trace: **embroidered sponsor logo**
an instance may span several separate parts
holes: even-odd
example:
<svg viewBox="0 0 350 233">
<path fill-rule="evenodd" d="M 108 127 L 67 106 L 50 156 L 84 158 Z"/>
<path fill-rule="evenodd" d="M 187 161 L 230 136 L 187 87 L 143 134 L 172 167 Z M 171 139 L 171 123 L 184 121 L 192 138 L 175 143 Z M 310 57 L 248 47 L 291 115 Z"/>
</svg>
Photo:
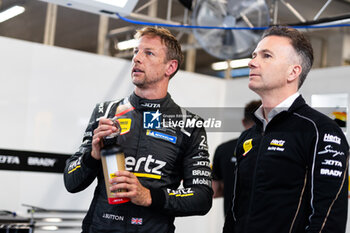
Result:
<svg viewBox="0 0 350 233">
<path fill-rule="evenodd" d="M 119 118 L 118 121 L 121 129 L 120 134 L 121 135 L 128 133 L 130 131 L 131 125 L 132 120 L 129 118 Z"/>
<path fill-rule="evenodd" d="M 274 146 L 269 146 L 267 150 L 272 151 L 284 151 L 285 148 L 278 147 Z"/>
<path fill-rule="evenodd" d="M 193 176 L 201 176 L 210 177 L 211 173 L 210 171 L 195 170 L 193 170 L 192 173 Z"/>
<path fill-rule="evenodd" d="M 158 109 L 156 112 L 152 111 L 154 112 L 148 111 L 143 113 L 143 125 L 145 129 L 157 129 L 161 128 L 161 114 Z"/>
<path fill-rule="evenodd" d="M 141 106 L 151 108 L 160 108 L 160 104 L 158 103 L 142 103 Z"/>
<path fill-rule="evenodd" d="M 170 196 L 173 195 L 177 197 L 181 197 L 190 196 L 194 195 L 194 190 L 193 192 L 191 188 L 185 188 L 176 190 L 167 189 L 167 191 Z"/>
<path fill-rule="evenodd" d="M 333 149 L 331 145 L 326 145 L 328 146 L 325 146 L 324 150 L 317 153 L 320 154 L 325 154 L 329 153 L 334 155 L 331 156 L 336 157 L 338 155 L 344 155 L 344 152 L 338 151 Z"/>
<path fill-rule="evenodd" d="M 197 153 L 199 154 L 192 157 L 194 159 L 207 159 L 208 158 L 208 154 L 204 152 L 200 151 L 202 152 Z"/>
<path fill-rule="evenodd" d="M 330 134 L 325 134 L 324 137 L 323 141 L 326 142 L 332 142 L 340 145 L 341 143 L 341 138 L 338 137 Z"/>
<path fill-rule="evenodd" d="M 249 139 L 247 140 L 243 143 L 244 154 L 242 155 L 245 156 L 252 148 L 252 139 Z"/>
<path fill-rule="evenodd" d="M 284 140 L 280 140 L 274 139 L 270 142 L 270 145 L 275 146 L 283 147 L 282 146 L 284 145 L 285 141 Z"/>
<path fill-rule="evenodd" d="M 324 169 L 323 167 L 320 171 L 321 176 L 322 175 L 331 176 L 337 177 L 341 177 L 342 173 L 342 171 L 335 170 L 329 169 Z"/>
<path fill-rule="evenodd" d="M 146 135 L 156 138 L 171 142 L 172 143 L 176 144 L 177 137 L 175 136 L 173 136 L 163 133 L 151 130 L 147 130 L 146 133 Z"/>
<path fill-rule="evenodd" d="M 104 213 L 102 217 L 106 219 L 110 219 L 116 221 L 124 221 L 124 216 L 117 215 L 106 213 Z"/>
<path fill-rule="evenodd" d="M 71 162 L 68 168 L 68 174 L 72 173 L 73 172 L 77 169 L 81 167 L 81 162 L 82 156 L 80 157 L 75 161 Z"/>
<path fill-rule="evenodd" d="M 208 147 L 206 137 L 205 135 L 201 135 L 201 141 L 198 148 L 199 150 L 203 150 L 208 151 Z"/>
<path fill-rule="evenodd" d="M 131 224 L 136 225 L 142 225 L 143 223 L 143 218 L 136 218 L 132 217 L 131 220 Z"/>
<path fill-rule="evenodd" d="M 195 184 L 199 184 L 204 185 L 211 186 L 211 180 L 203 178 L 195 178 L 192 183 Z"/>
<path fill-rule="evenodd" d="M 322 165 L 327 165 L 339 167 L 342 167 L 342 162 L 336 160 L 332 160 L 326 159 L 322 162 Z"/>
<path fill-rule="evenodd" d="M 104 112 L 103 109 L 103 103 L 100 103 L 98 107 L 98 111 L 99 113 L 103 113 Z"/>
<path fill-rule="evenodd" d="M 145 177 L 157 179 L 161 179 L 161 175 L 162 175 L 161 169 L 166 165 L 166 162 L 159 160 L 154 159 L 152 155 L 148 155 L 147 157 L 141 157 L 136 160 L 134 157 L 130 156 L 126 157 L 125 160 L 125 164 L 126 170 L 130 171 L 134 171 L 134 174 L 139 177 Z M 138 173 L 140 172 L 147 172 L 145 173 Z"/>
<path fill-rule="evenodd" d="M 211 164 L 207 161 L 196 161 L 198 162 L 193 165 L 196 166 L 204 166 L 209 167 L 210 165 Z"/>
</svg>

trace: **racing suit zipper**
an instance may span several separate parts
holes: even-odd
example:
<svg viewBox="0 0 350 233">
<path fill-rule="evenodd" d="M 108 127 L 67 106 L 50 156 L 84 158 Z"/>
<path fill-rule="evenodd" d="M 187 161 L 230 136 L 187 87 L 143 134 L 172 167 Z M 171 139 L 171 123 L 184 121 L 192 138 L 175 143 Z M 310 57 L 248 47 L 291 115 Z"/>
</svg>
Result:
<svg viewBox="0 0 350 233">
<path fill-rule="evenodd" d="M 249 203 L 248 212 L 247 218 L 245 223 L 244 232 L 247 233 L 248 231 L 249 221 L 251 213 L 253 200 L 254 200 L 254 193 L 256 182 L 256 175 L 258 163 L 261 153 L 263 143 L 262 143 L 266 134 L 267 128 L 266 126 L 265 130 L 262 131 L 261 136 L 261 142 L 260 140 L 258 152 L 256 160 L 255 165 L 253 176 L 253 180 L 252 184 L 251 195 Z"/>
</svg>

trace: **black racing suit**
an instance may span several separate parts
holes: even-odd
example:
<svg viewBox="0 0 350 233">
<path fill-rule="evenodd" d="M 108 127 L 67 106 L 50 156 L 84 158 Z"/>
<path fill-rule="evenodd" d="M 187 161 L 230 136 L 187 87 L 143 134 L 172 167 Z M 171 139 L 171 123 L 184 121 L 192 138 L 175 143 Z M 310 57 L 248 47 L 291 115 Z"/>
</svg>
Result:
<svg viewBox="0 0 350 233">
<path fill-rule="evenodd" d="M 97 176 L 97 185 L 91 205 L 83 221 L 83 232 L 132 233 L 130 232 L 159 233 L 174 232 L 175 228 L 173 222 L 175 216 L 204 215 L 210 210 L 212 203 L 211 174 L 209 163 L 206 133 L 204 127 L 196 127 L 201 119 L 176 105 L 169 94 L 163 99 L 157 100 L 147 100 L 139 97 L 133 93 L 129 98 L 114 102 L 107 102 L 96 105 L 85 133 L 81 147 L 67 162 L 64 173 L 65 186 L 69 192 L 78 192 L 88 187 Z M 120 117 L 130 119 L 131 122 L 128 133 L 118 136 L 118 142 L 123 148 L 125 155 L 126 170 L 133 172 L 138 178 L 142 185 L 150 189 L 152 200 L 151 207 L 142 207 L 129 202 L 123 204 L 113 205 L 108 205 L 101 162 L 91 157 L 91 147 L 93 131 L 98 125 L 98 121 L 100 117 L 114 118 L 117 106 L 122 105 L 127 105 L 128 102 L 135 108 L 131 111 L 127 112 Z M 152 119 L 155 113 L 161 113 L 161 117 Z M 180 181 L 183 181 L 183 187 L 179 189 Z"/>
<path fill-rule="evenodd" d="M 270 233 L 344 233 L 347 219 L 348 197 L 348 160 L 349 146 L 343 133 L 334 121 L 306 105 L 303 98 L 299 96 L 288 110 L 280 112 L 267 124 L 264 132 L 261 120 L 256 120 L 256 125 L 241 135 L 237 144 L 236 153 L 238 163 L 233 202 L 234 202 L 233 210 L 226 217 L 224 233 L 255 233 L 259 232 Z"/>
</svg>

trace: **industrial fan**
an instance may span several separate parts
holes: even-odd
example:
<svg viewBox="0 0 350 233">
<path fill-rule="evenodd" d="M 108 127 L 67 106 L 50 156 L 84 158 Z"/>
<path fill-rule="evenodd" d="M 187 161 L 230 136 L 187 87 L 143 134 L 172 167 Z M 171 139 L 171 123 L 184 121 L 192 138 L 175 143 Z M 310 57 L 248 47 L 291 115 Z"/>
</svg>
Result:
<svg viewBox="0 0 350 233">
<path fill-rule="evenodd" d="M 270 17 L 268 7 L 264 0 L 199 0 L 195 6 L 192 16 L 192 24 L 198 26 L 221 27 L 226 27 L 252 28 L 269 26 Z M 199 27 L 193 29 L 195 38 L 203 48 L 207 52 L 213 56 L 222 59 L 232 59 L 245 57 L 251 54 L 261 36 L 262 30 L 253 30 L 249 29 L 245 30 L 228 29 L 204 29 Z"/>
</svg>

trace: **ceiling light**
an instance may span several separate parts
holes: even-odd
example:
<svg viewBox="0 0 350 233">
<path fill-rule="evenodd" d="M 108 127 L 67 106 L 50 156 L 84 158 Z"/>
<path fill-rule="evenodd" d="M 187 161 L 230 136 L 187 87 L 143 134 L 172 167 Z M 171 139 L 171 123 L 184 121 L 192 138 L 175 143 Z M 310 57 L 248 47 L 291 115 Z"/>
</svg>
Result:
<svg viewBox="0 0 350 233">
<path fill-rule="evenodd" d="M 96 0 L 94 1 L 100 2 L 105 4 L 114 6 L 124 8 L 128 1 L 129 0 L 116 0 L 118 1 L 112 0 Z"/>
<path fill-rule="evenodd" d="M 230 61 L 230 67 L 233 69 L 237 68 L 248 67 L 248 64 L 251 59 L 252 58 L 245 58 L 241 59 L 238 59 Z M 228 68 L 228 63 L 227 61 L 223 61 L 221 62 L 217 62 L 212 64 L 211 66 L 213 70 L 224 70 Z"/>
<path fill-rule="evenodd" d="M 0 23 L 1 23 L 20 14 L 24 12 L 25 10 L 25 8 L 21 6 L 16 6 L 18 5 L 14 6 L 0 13 Z"/>
<path fill-rule="evenodd" d="M 248 67 L 248 64 L 251 60 L 251 58 L 246 58 L 242 59 L 232 60 L 230 63 L 231 68 L 237 68 Z"/>
<path fill-rule="evenodd" d="M 78 10 L 85 11 L 96 14 L 104 14 L 115 18 L 119 18 L 116 13 L 118 13 L 123 16 L 127 16 L 132 12 L 138 1 L 139 0 L 40 0 L 47 2 L 67 7 L 73 8 Z"/>
<path fill-rule="evenodd" d="M 46 222 L 57 223 L 62 222 L 62 219 L 60 218 L 56 218 L 50 217 L 52 218 L 45 218 L 42 220 Z"/>
<path fill-rule="evenodd" d="M 137 46 L 138 41 L 135 39 L 130 39 L 132 40 L 123 41 L 118 43 L 117 46 L 119 50 L 125 50 L 133 48 Z"/>
<path fill-rule="evenodd" d="M 42 230 L 51 231 L 57 231 L 58 229 L 58 227 L 56 226 L 42 226 L 41 228 Z"/>
<path fill-rule="evenodd" d="M 215 70 L 224 70 L 228 68 L 228 62 L 224 61 L 220 62 L 216 62 L 211 65 L 212 69 Z"/>
</svg>

